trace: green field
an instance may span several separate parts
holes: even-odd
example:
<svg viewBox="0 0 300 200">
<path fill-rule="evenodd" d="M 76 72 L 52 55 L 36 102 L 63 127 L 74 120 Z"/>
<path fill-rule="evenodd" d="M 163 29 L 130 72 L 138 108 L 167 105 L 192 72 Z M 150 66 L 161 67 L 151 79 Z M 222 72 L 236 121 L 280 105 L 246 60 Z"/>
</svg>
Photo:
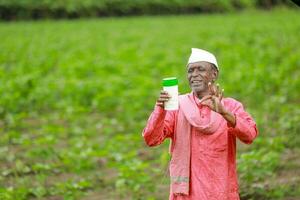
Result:
<svg viewBox="0 0 300 200">
<path fill-rule="evenodd" d="M 231 96 L 244 103 L 246 108 L 256 120 L 260 135 L 251 146 L 239 145 L 238 159 L 241 199 L 296 199 L 300 197 L 299 183 L 300 163 L 299 159 L 300 105 L 300 15 L 298 10 L 277 9 L 272 11 L 248 11 L 237 13 L 204 15 L 139 17 L 46 21 L 0 22 L 0 200 L 24 200 L 33 199 L 50 200 L 71 199 L 94 200 L 128 199 L 141 200 L 167 199 L 169 193 L 167 167 L 169 157 L 168 152 L 168 141 L 159 147 L 153 148 L 146 147 L 141 134 L 161 88 L 161 79 L 168 76 L 178 76 L 180 93 L 189 92 L 185 66 L 192 47 L 204 48 L 216 54 L 220 68 L 219 82 L 225 90 L 225 96 Z"/>
</svg>

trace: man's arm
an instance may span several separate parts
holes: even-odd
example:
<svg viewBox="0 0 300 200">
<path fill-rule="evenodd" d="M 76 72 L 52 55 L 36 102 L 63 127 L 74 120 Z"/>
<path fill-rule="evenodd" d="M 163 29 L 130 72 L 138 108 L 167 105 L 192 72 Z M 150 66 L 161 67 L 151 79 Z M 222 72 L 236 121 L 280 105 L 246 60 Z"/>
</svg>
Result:
<svg viewBox="0 0 300 200">
<path fill-rule="evenodd" d="M 247 144 L 250 144 L 254 140 L 258 133 L 255 122 L 251 117 L 244 109 L 241 103 L 233 99 L 229 99 L 225 102 L 222 101 L 224 89 L 222 91 L 218 83 L 215 87 L 209 81 L 208 86 L 210 91 L 210 95 L 206 95 L 201 99 L 200 103 L 209 107 L 214 111 L 222 115 L 227 122 L 229 130 L 229 133 L 231 133 L 238 137 L 242 141 Z M 223 102 L 227 105 L 225 105 L 221 102 Z"/>
<path fill-rule="evenodd" d="M 221 114 L 227 122 L 228 124 L 229 122 L 230 126 L 235 127 L 236 123 L 236 119 L 234 114 L 229 111 L 226 110 L 223 114 L 222 112 Z"/>
<path fill-rule="evenodd" d="M 148 120 L 147 124 L 143 131 L 142 135 L 146 144 L 151 147 L 152 146 L 156 146 L 160 144 L 164 141 L 165 138 L 169 137 L 169 138 L 173 137 L 174 131 L 175 115 L 176 111 L 167 111 L 165 110 L 161 107 L 156 105 Z"/>
<path fill-rule="evenodd" d="M 244 109 L 241 103 L 236 101 L 235 100 L 232 104 L 230 111 L 225 112 L 227 117 L 230 119 L 228 120 L 224 117 L 227 121 L 228 123 L 229 133 L 233 134 L 238 137 L 241 141 L 247 144 L 251 144 L 258 134 L 258 132 L 255 121 L 252 118 Z M 231 122 L 230 118 L 235 118 L 235 123 Z"/>
</svg>

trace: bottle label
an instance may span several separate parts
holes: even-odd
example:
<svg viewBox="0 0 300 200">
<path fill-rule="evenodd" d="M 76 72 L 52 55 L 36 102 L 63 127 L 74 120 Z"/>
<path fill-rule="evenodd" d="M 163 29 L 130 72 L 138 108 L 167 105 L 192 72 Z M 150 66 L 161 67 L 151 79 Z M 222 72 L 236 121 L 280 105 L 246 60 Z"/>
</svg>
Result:
<svg viewBox="0 0 300 200">
<path fill-rule="evenodd" d="M 163 87 L 163 90 L 168 92 L 168 94 L 172 97 L 166 102 L 165 103 L 165 107 L 164 105 L 165 110 L 178 110 L 178 85 L 174 85 L 176 86 L 168 86 Z"/>
</svg>

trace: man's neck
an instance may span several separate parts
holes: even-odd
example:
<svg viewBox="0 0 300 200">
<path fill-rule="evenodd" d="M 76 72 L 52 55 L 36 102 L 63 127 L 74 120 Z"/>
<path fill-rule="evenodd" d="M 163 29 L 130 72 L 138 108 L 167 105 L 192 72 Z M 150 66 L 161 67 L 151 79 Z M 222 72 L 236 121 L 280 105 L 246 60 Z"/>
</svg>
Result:
<svg viewBox="0 0 300 200">
<path fill-rule="evenodd" d="M 197 95 L 196 96 L 199 98 L 197 99 L 202 99 L 204 96 L 209 95 L 209 91 L 206 91 L 202 92 L 195 93 L 195 92 L 193 93 Z"/>
</svg>

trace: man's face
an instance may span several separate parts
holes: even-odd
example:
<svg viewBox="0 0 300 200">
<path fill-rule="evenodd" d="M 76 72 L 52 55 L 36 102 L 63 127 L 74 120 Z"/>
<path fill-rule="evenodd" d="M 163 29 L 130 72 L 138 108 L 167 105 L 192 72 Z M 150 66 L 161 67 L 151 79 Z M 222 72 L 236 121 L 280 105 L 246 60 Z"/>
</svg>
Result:
<svg viewBox="0 0 300 200">
<path fill-rule="evenodd" d="M 208 82 L 211 82 L 216 78 L 217 74 L 216 70 L 213 69 L 213 65 L 209 63 L 204 61 L 199 61 L 201 62 L 197 62 L 189 64 L 187 68 L 187 72 L 189 84 L 192 90 L 197 93 L 202 92 L 207 92 L 208 90 Z"/>
</svg>

